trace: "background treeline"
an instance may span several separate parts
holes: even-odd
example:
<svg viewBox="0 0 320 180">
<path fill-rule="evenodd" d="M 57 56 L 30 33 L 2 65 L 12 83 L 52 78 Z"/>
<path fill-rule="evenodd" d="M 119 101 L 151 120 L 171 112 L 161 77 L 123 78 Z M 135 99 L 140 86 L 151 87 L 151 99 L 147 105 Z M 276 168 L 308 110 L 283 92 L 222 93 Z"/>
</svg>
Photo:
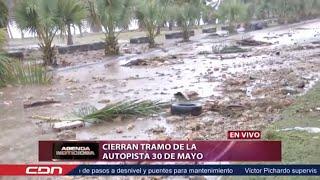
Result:
<svg viewBox="0 0 320 180">
<path fill-rule="evenodd" d="M 228 24 L 233 30 L 237 25 L 247 23 L 253 20 L 276 18 L 281 23 L 289 23 L 317 17 L 320 13 L 320 0 L 220 0 L 215 3 L 211 1 L 197 0 L 0 0 L 0 47 L 2 47 L 6 41 L 6 32 L 10 32 L 8 22 L 15 22 L 22 32 L 30 32 L 35 34 L 39 41 L 39 45 L 43 53 L 44 65 L 53 65 L 56 63 L 54 59 L 55 53 L 53 43 L 53 39 L 58 35 L 67 37 L 66 40 L 68 45 L 73 45 L 73 39 L 71 29 L 76 27 L 81 30 L 84 25 L 89 26 L 92 32 L 103 32 L 105 35 L 105 55 L 112 55 L 119 54 L 118 39 L 118 35 L 123 31 L 128 29 L 130 23 L 133 19 L 137 20 L 140 29 L 145 30 L 150 42 L 150 47 L 155 47 L 155 37 L 160 34 L 160 30 L 165 27 L 169 28 L 178 27 L 183 31 L 183 40 L 188 41 L 190 29 L 198 25 L 202 22 L 206 24 L 216 22 Z"/>
</svg>

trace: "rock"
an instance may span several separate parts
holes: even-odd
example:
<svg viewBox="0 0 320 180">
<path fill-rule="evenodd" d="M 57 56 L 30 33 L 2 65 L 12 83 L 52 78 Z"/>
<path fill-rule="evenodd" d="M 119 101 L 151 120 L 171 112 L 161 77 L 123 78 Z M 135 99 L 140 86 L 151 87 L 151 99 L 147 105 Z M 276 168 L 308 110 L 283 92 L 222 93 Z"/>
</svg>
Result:
<svg viewBox="0 0 320 180">
<path fill-rule="evenodd" d="M 165 34 L 165 39 L 173 39 L 182 38 L 183 36 L 183 32 L 175 32 L 173 33 Z M 195 31 L 191 30 L 193 31 L 189 31 L 189 36 L 194 36 L 195 35 Z"/>
<path fill-rule="evenodd" d="M 154 134 L 158 134 L 163 133 L 167 130 L 166 129 L 165 127 L 158 126 L 154 128 L 152 128 L 148 131 L 150 131 Z"/>
<path fill-rule="evenodd" d="M 223 125 L 224 123 L 223 119 L 218 119 L 214 121 L 214 125 Z"/>
<path fill-rule="evenodd" d="M 23 108 L 30 108 L 35 107 L 49 105 L 51 104 L 62 103 L 59 101 L 52 100 L 54 99 L 50 97 L 51 98 L 47 97 L 46 100 L 40 101 L 36 101 L 29 103 L 28 102 L 24 102 L 23 106 L 25 107 Z"/>
<path fill-rule="evenodd" d="M 132 130 L 135 126 L 134 124 L 129 124 L 127 127 L 128 130 Z"/>
<path fill-rule="evenodd" d="M 178 92 L 174 94 L 174 96 L 176 99 L 183 100 L 194 100 L 198 99 L 199 94 L 197 92 L 193 91 L 186 91 L 184 92 Z"/>
<path fill-rule="evenodd" d="M 76 133 L 71 130 L 67 130 L 65 131 L 60 132 L 57 134 L 57 138 L 60 140 L 63 140 L 76 139 Z"/>
<path fill-rule="evenodd" d="M 243 79 L 230 79 L 227 83 L 232 86 L 236 86 L 243 85 L 247 83 L 247 80 Z"/>
<path fill-rule="evenodd" d="M 179 116 L 170 116 L 166 118 L 166 121 L 169 123 L 173 123 L 178 122 L 183 120 L 183 117 Z"/>
<path fill-rule="evenodd" d="M 0 92 L 0 96 L 3 96 L 4 93 L 2 92 Z"/>
<path fill-rule="evenodd" d="M 297 87 L 302 89 L 303 88 L 304 88 L 306 84 L 305 85 L 305 81 L 300 81 L 297 86 Z"/>
<path fill-rule="evenodd" d="M 188 97 L 190 100 L 194 100 L 198 98 L 199 94 L 195 91 L 186 91 L 185 93 Z"/>
<path fill-rule="evenodd" d="M 284 95 L 290 94 L 291 95 L 296 94 L 299 92 L 294 88 L 290 87 L 286 87 L 286 88 L 281 89 L 281 93 Z"/>
<path fill-rule="evenodd" d="M 309 80 L 307 81 L 314 80 L 315 79 L 313 75 L 308 75 L 310 76 L 305 76 L 301 77 L 305 80 Z"/>
<path fill-rule="evenodd" d="M 116 131 L 116 133 L 120 134 L 124 132 L 123 131 L 121 128 L 117 128 Z"/>
<path fill-rule="evenodd" d="M 281 86 L 285 86 L 283 87 L 289 86 L 289 84 L 287 80 L 281 80 L 280 84 L 281 82 Z"/>
<path fill-rule="evenodd" d="M 196 132 L 192 132 L 185 137 L 184 139 L 191 140 L 203 140 L 206 138 L 198 131 Z"/>
<path fill-rule="evenodd" d="M 188 124 L 186 127 L 186 129 L 194 131 L 199 131 L 201 128 L 202 126 L 203 125 L 197 122 L 193 122 L 195 123 Z"/>
<path fill-rule="evenodd" d="M 215 33 L 217 30 L 217 28 L 205 28 L 207 29 L 203 29 L 202 32 L 203 33 Z"/>
<path fill-rule="evenodd" d="M 167 141 L 173 140 L 171 139 L 173 138 L 169 136 L 164 134 L 161 134 L 157 136 L 156 140 Z"/>
<path fill-rule="evenodd" d="M 271 107 L 273 106 L 270 106 L 266 109 L 266 113 L 272 113 L 273 108 Z"/>
<path fill-rule="evenodd" d="M 45 100 L 48 101 L 53 101 L 55 99 L 52 97 L 46 97 Z"/>
<path fill-rule="evenodd" d="M 138 37 L 136 38 L 131 38 L 130 41 L 131 44 L 140 44 L 149 43 L 150 41 L 151 40 L 147 37 Z"/>
<path fill-rule="evenodd" d="M 98 103 L 105 104 L 111 103 L 110 102 L 110 100 L 108 99 L 105 99 L 98 101 Z"/>
</svg>

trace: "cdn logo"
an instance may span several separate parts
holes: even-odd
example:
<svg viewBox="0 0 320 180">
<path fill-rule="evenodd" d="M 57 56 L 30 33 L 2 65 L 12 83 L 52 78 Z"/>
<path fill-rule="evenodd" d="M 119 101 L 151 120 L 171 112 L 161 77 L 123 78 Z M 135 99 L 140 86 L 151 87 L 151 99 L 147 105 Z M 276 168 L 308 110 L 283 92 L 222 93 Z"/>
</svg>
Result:
<svg viewBox="0 0 320 180">
<path fill-rule="evenodd" d="M 26 174 L 29 175 L 62 175 L 62 167 L 54 166 L 55 167 L 43 166 L 30 166 L 26 168 Z"/>
</svg>

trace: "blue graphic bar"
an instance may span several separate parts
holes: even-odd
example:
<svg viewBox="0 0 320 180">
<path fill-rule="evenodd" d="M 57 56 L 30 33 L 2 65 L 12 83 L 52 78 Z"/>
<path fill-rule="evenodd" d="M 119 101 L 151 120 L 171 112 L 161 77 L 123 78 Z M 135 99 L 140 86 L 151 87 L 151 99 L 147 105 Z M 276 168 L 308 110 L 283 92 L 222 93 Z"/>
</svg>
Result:
<svg viewBox="0 0 320 180">
<path fill-rule="evenodd" d="M 95 176 L 320 176 L 320 164 L 315 165 L 79 165 L 67 175 Z"/>
</svg>

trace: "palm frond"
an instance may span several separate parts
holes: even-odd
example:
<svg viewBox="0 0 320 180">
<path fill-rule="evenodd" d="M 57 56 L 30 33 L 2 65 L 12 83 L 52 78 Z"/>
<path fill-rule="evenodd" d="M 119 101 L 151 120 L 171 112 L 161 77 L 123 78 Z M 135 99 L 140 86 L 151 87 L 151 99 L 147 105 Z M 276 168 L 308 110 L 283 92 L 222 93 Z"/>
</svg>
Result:
<svg viewBox="0 0 320 180">
<path fill-rule="evenodd" d="M 84 120 L 89 119 L 89 120 L 96 119 L 104 121 L 106 120 L 110 120 L 119 116 L 129 117 L 136 116 L 147 116 L 151 114 L 158 113 L 161 109 L 161 107 L 162 103 L 151 101 L 146 101 L 134 100 L 132 101 L 125 101 L 116 103 L 109 105 L 108 105 L 100 110 L 98 110 L 87 115 L 83 117 Z"/>
</svg>

